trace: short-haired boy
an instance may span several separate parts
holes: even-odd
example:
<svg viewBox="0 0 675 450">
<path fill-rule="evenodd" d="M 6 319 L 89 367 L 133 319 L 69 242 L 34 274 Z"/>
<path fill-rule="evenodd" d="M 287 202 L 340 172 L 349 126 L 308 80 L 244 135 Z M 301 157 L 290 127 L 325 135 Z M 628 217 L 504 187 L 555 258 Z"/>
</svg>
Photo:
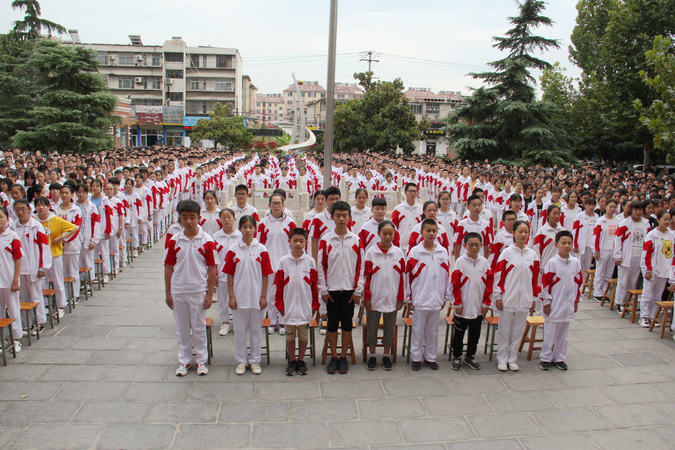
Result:
<svg viewBox="0 0 675 450">
<path fill-rule="evenodd" d="M 464 363 L 476 371 L 482 367 L 475 360 L 476 349 L 480 338 L 481 323 L 491 303 L 490 297 L 492 292 L 493 274 L 487 259 L 480 255 L 482 239 L 479 233 L 470 232 L 464 238 L 465 254 L 457 259 L 451 277 L 453 304 L 455 309 L 453 343 L 452 349 L 453 357 L 451 365 L 453 370 L 460 370 L 465 331 L 469 331 L 467 347 Z"/>
<path fill-rule="evenodd" d="M 177 376 L 186 376 L 192 357 L 192 351 L 194 347 L 198 375 L 208 375 L 206 364 L 208 358 L 206 334 L 205 311 L 211 307 L 213 294 L 217 277 L 216 262 L 216 243 L 199 225 L 201 206 L 192 200 L 185 200 L 178 203 L 177 210 L 180 222 L 183 228 L 181 232 L 173 236 L 169 242 L 165 260 L 165 287 L 166 303 L 173 311 L 176 324 L 176 333 L 179 349 L 179 366 L 176 372 Z"/>
<path fill-rule="evenodd" d="M 301 228 L 295 228 L 290 231 L 290 242 L 291 252 L 280 259 L 274 281 L 276 288 L 275 304 L 278 311 L 282 315 L 286 330 L 286 343 L 289 360 L 286 370 L 286 375 L 291 376 L 296 372 L 305 376 L 308 372 L 307 366 L 303 360 L 308 343 L 309 324 L 314 313 L 319 307 L 317 284 L 318 280 L 317 266 L 313 258 L 305 253 L 304 249 L 307 242 L 307 232 Z M 295 342 L 296 334 L 298 339 L 298 353 L 297 358 Z"/>
<path fill-rule="evenodd" d="M 540 295 L 543 305 L 543 311 L 545 318 L 544 334 L 540 358 L 540 369 L 547 370 L 553 365 L 562 370 L 567 370 L 567 366 L 564 361 L 567 354 L 569 327 L 574 318 L 581 294 L 581 288 L 583 281 L 580 259 L 570 256 L 573 245 L 573 234 L 565 229 L 556 234 L 556 247 L 558 251 L 557 255 L 549 260 L 544 267 L 542 274 L 542 288 Z"/>
</svg>

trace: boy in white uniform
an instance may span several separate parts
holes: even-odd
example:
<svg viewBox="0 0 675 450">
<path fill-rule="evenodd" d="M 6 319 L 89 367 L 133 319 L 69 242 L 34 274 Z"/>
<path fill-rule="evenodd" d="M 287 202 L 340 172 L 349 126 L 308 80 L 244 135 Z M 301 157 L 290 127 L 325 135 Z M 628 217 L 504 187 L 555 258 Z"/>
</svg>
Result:
<svg viewBox="0 0 675 450">
<path fill-rule="evenodd" d="M 176 333 L 179 349 L 179 366 L 176 372 L 177 376 L 186 376 L 192 357 L 193 347 L 196 354 L 197 375 L 208 375 L 206 364 L 208 358 L 206 336 L 205 311 L 211 307 L 213 294 L 217 277 L 216 268 L 216 242 L 198 226 L 201 208 L 195 201 L 185 200 L 178 203 L 177 210 L 183 230 L 170 239 L 165 260 L 165 287 L 166 303 L 173 311 L 176 324 Z"/>
</svg>

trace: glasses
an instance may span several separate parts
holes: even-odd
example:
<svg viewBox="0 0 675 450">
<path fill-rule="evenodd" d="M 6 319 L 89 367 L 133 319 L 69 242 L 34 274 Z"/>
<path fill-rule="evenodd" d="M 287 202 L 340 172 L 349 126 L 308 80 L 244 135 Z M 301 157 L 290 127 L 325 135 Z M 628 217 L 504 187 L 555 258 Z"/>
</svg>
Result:
<svg viewBox="0 0 675 450">
<path fill-rule="evenodd" d="M 19 213 L 28 211 L 28 208 L 14 208 L 15 212 Z"/>
<path fill-rule="evenodd" d="M 468 247 L 479 247 L 483 244 L 479 243 L 466 243 L 468 244 L 464 244 Z"/>
<path fill-rule="evenodd" d="M 270 205 L 273 206 L 281 206 L 284 204 L 280 202 L 271 202 Z"/>
</svg>

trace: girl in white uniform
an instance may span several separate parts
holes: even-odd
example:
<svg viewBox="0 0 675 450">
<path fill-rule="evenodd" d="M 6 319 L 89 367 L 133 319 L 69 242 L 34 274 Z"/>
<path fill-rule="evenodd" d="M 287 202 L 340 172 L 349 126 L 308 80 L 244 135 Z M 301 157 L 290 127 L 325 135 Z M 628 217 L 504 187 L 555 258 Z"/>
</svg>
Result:
<svg viewBox="0 0 675 450">
<path fill-rule="evenodd" d="M 219 219 L 219 215 L 220 211 L 217 206 L 218 202 L 216 193 L 212 190 L 207 190 L 203 196 L 203 203 L 202 210 L 200 214 L 200 225 L 205 232 L 212 236 L 223 227 Z"/>
<path fill-rule="evenodd" d="M 614 200 L 608 200 L 606 207 L 606 213 L 597 222 L 593 232 L 594 236 L 594 256 L 596 263 L 596 271 L 594 281 L 594 295 L 598 301 L 603 294 L 607 284 L 605 280 L 612 278 L 614 267 L 614 247 L 616 232 L 618 225 L 618 220 L 614 215 L 617 208 L 617 202 Z"/>
<path fill-rule="evenodd" d="M 658 227 L 647 234 L 644 241 L 640 264 L 644 279 L 640 310 L 640 325 L 644 327 L 650 326 L 656 312 L 655 301 L 659 300 L 669 279 L 671 286 L 675 281 L 675 274 L 673 270 L 673 249 L 674 241 L 672 232 L 668 229 L 672 219 L 670 213 L 666 210 L 661 210 L 657 215 Z"/>
<path fill-rule="evenodd" d="M 219 306 L 219 313 L 222 324 L 219 331 L 219 335 L 224 336 L 228 334 L 230 330 L 230 320 L 229 297 L 227 279 L 227 274 L 223 272 L 225 261 L 225 257 L 231 246 L 241 239 L 241 235 L 240 231 L 234 228 L 235 218 L 234 210 L 227 208 L 220 211 L 220 221 L 223 225 L 222 229 L 217 232 L 212 236 L 217 245 L 218 271 L 217 298 Z"/>
</svg>

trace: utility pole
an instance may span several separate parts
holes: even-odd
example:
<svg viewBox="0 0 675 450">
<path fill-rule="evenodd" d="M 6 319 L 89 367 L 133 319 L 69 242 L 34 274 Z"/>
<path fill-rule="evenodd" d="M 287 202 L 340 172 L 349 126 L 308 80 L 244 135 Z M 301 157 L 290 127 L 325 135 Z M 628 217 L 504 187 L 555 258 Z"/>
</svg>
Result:
<svg viewBox="0 0 675 450">
<path fill-rule="evenodd" d="M 365 56 L 362 57 L 360 61 L 367 61 L 368 63 L 368 71 L 371 72 L 371 66 L 372 62 L 379 62 L 379 60 L 373 59 L 373 52 L 371 51 L 369 51 L 366 53 L 368 57 L 367 60 Z"/>
</svg>

